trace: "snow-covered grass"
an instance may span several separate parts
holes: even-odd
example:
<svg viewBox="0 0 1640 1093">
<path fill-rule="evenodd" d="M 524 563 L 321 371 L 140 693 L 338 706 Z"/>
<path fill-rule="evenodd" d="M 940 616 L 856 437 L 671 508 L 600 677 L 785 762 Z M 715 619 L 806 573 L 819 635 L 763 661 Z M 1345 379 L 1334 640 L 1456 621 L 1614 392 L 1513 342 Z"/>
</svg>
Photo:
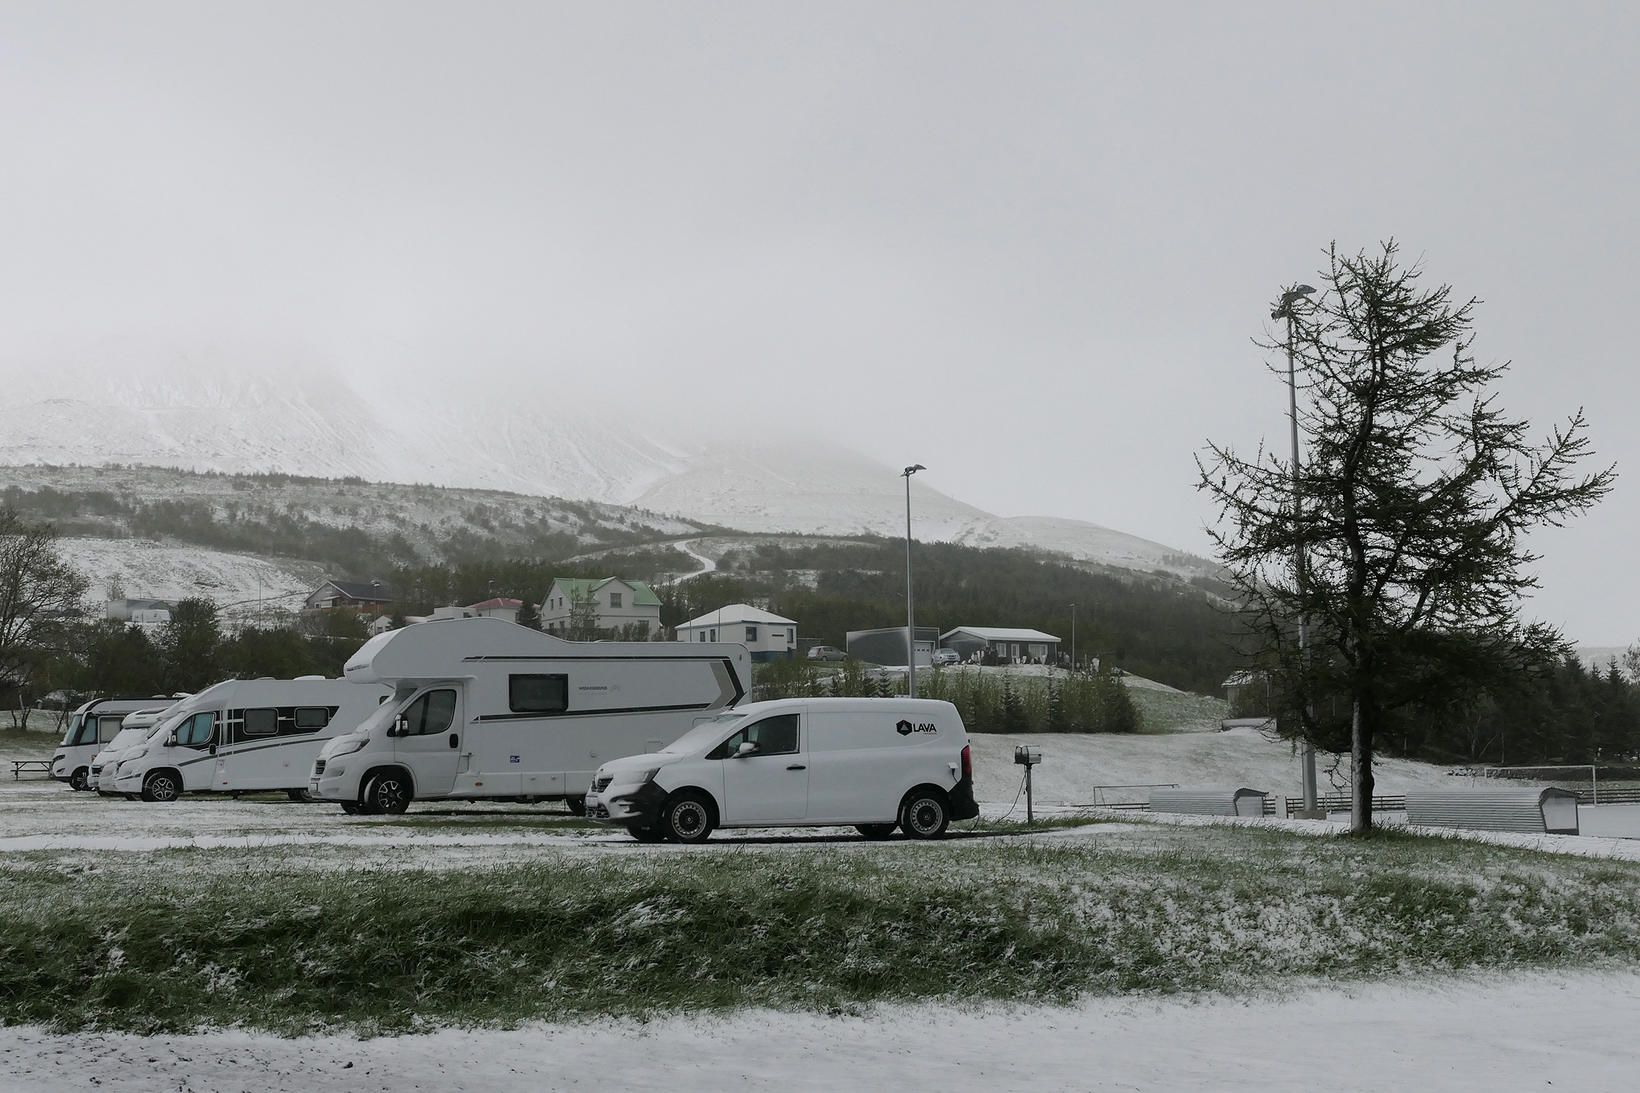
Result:
<svg viewBox="0 0 1640 1093">
<path fill-rule="evenodd" d="M 400 1093 L 476 1093 L 610 1086 L 637 1093 L 715 1093 L 722 1090 L 981 1090 L 992 1093 L 1110 1090 L 1208 1090 L 1245 1086 L 1267 1093 L 1313 1093 L 1318 1089 L 1420 1090 L 1430 1093 L 1569 1088 L 1592 1093 L 1628 1091 L 1640 1062 L 1631 1022 L 1640 1005 L 1640 975 L 1621 971 L 1442 977 L 1432 980 L 1335 987 L 1303 985 L 1282 992 L 1226 998 L 1089 999 L 1068 1007 L 882 1005 L 848 1016 L 753 1010 L 712 1018 L 689 1012 L 661 1019 L 529 1025 L 513 1030 L 445 1029 L 418 1036 L 358 1039 L 346 1034 L 285 1039 L 236 1029 L 189 1036 L 57 1035 L 35 1027 L 0 1029 L 0 1075 L 32 1093 L 80 1093 L 84 1090 L 255 1090 L 272 1093 L 390 1090 Z"/>
<path fill-rule="evenodd" d="M 1397 976 L 1445 970 L 1573 965 L 1630 966 L 1640 961 L 1640 866 L 1406 835 L 1360 841 L 1236 827 L 1114 823 L 1016 838 L 873 844 L 828 834 L 728 839 L 700 848 L 644 847 L 625 839 L 490 836 L 518 856 L 486 858 L 482 841 L 441 840 L 422 831 L 340 845 L 231 846 L 119 853 L 41 849 L 0 854 L 0 1021 L 153 1031 L 236 1024 L 288 1033 L 333 1027 L 378 1032 L 614 1015 L 644 1016 L 758 1007 L 838 1013 L 903 1002 L 1069 1003 L 1087 995 L 1247 990 L 1284 980 Z"/>
</svg>

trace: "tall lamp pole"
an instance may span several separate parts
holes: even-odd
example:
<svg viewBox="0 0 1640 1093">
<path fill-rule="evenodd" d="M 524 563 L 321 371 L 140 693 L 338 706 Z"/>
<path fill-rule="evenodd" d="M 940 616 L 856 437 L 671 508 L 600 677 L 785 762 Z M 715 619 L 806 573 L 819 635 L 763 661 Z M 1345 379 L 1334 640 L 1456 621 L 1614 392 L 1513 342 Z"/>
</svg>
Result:
<svg viewBox="0 0 1640 1093">
<path fill-rule="evenodd" d="M 911 549 L 912 539 L 911 522 L 910 487 L 911 476 L 917 472 L 926 469 L 922 464 L 906 466 L 901 475 L 905 480 L 906 502 L 906 571 L 907 593 L 907 643 L 908 697 L 916 698 L 914 621 Z"/>
<path fill-rule="evenodd" d="M 1283 292 L 1277 305 L 1271 314 L 1271 318 L 1285 318 L 1287 326 L 1286 350 L 1288 367 L 1294 521 L 1296 528 L 1300 515 L 1300 461 L 1296 400 L 1295 354 L 1295 304 L 1315 293 L 1315 288 L 1305 284 L 1299 284 Z M 1303 787 L 1304 815 L 1309 818 L 1317 818 L 1319 813 L 1317 795 L 1316 758 L 1313 744 L 1306 736 L 1301 739 L 1301 771 Z M 1298 633 L 1301 674 L 1307 666 L 1308 629 L 1307 612 L 1301 610 Z M 1296 573 L 1300 595 L 1304 593 L 1306 566 L 1303 545 L 1296 546 Z"/>
</svg>

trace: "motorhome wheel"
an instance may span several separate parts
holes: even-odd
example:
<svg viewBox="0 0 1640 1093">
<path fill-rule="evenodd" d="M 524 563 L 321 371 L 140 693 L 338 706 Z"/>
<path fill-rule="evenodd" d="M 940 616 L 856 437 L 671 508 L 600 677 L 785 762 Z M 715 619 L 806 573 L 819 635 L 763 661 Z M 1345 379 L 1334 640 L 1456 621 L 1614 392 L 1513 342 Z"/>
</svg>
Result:
<svg viewBox="0 0 1640 1093">
<path fill-rule="evenodd" d="M 142 795 L 144 800 L 152 802 L 174 802 L 180 794 L 181 787 L 178 777 L 170 772 L 162 771 L 152 774 L 146 781 Z"/>
<path fill-rule="evenodd" d="M 711 833 L 714 823 L 710 805 L 702 795 L 691 791 L 684 791 L 673 797 L 666 806 L 662 814 L 660 827 L 670 841 L 688 844 L 704 842 Z"/>
<path fill-rule="evenodd" d="M 896 826 L 892 823 L 877 823 L 871 824 L 856 825 L 857 831 L 868 840 L 883 840 L 891 836 Z"/>
<path fill-rule="evenodd" d="M 586 815 L 586 802 L 584 796 L 572 796 L 566 798 L 566 804 L 570 813 L 578 817 Z"/>
<path fill-rule="evenodd" d="M 949 811 L 943 794 L 936 790 L 920 788 L 907 796 L 902 809 L 900 826 L 907 836 L 920 839 L 934 839 L 944 834 L 949 821 Z"/>
<path fill-rule="evenodd" d="M 69 782 L 72 789 L 76 791 L 85 791 L 88 787 L 88 773 L 86 768 L 79 768 L 72 773 Z"/>
<path fill-rule="evenodd" d="M 372 811 L 378 813 L 395 815 L 405 813 L 411 798 L 410 787 L 402 775 L 395 773 L 385 773 L 376 776 L 366 794 L 366 798 Z"/>
<path fill-rule="evenodd" d="M 288 789 L 287 794 L 288 798 L 294 802 L 304 803 L 313 800 L 306 789 Z"/>
</svg>

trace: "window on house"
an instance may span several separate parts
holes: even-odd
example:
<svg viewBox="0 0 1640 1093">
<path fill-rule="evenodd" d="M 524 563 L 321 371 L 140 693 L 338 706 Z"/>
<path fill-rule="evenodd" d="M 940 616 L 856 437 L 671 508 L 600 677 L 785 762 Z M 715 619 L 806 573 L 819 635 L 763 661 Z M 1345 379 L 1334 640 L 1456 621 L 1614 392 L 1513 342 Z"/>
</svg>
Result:
<svg viewBox="0 0 1640 1093">
<path fill-rule="evenodd" d="M 521 674 L 509 676 L 509 706 L 511 711 L 517 713 L 554 713 L 567 711 L 567 674 Z"/>
<path fill-rule="evenodd" d="M 618 592 L 610 592 L 610 607 L 614 609 L 618 609 L 622 607 L 622 594 Z"/>
<path fill-rule="evenodd" d="M 786 636 L 786 639 L 789 646 L 795 646 L 795 628 L 788 628 Z"/>
<path fill-rule="evenodd" d="M 709 641 L 713 642 L 717 642 L 717 630 L 714 628 L 709 631 L 710 636 Z"/>
<path fill-rule="evenodd" d="M 757 627 L 753 626 L 747 626 L 745 639 L 748 643 L 757 641 L 758 637 Z"/>
</svg>

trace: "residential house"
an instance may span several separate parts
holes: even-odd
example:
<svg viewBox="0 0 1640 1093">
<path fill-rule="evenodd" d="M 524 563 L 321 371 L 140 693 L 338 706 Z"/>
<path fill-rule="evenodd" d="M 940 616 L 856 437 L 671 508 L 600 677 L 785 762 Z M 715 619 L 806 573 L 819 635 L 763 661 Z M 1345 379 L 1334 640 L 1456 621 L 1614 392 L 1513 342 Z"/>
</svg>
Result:
<svg viewBox="0 0 1640 1093">
<path fill-rule="evenodd" d="M 601 635 L 635 635 L 644 640 L 661 633 L 660 600 L 646 583 L 613 577 L 600 579 L 556 578 L 540 608 L 541 624 L 544 631 L 566 637 L 575 632 L 579 620 Z"/>
<path fill-rule="evenodd" d="M 364 582 L 328 580 L 308 595 L 303 604 L 304 611 L 310 613 L 334 610 L 350 610 L 360 614 L 378 615 L 386 611 L 391 601 L 390 592 L 380 580 Z"/>
<path fill-rule="evenodd" d="M 744 603 L 729 604 L 676 627 L 676 640 L 684 642 L 738 642 L 746 645 L 754 663 L 794 657 L 797 646 L 797 625 L 795 621 Z"/>
<path fill-rule="evenodd" d="M 1057 663 L 1060 641 L 1058 637 L 1034 629 L 966 626 L 953 629 L 941 635 L 940 646 L 955 650 L 964 661 L 977 654 L 984 656 L 988 653 L 1001 663 Z"/>
<path fill-rule="evenodd" d="M 169 623 L 175 602 L 153 599 L 119 598 L 108 601 L 105 607 L 105 614 L 107 618 L 128 623 L 151 635 Z"/>
</svg>

